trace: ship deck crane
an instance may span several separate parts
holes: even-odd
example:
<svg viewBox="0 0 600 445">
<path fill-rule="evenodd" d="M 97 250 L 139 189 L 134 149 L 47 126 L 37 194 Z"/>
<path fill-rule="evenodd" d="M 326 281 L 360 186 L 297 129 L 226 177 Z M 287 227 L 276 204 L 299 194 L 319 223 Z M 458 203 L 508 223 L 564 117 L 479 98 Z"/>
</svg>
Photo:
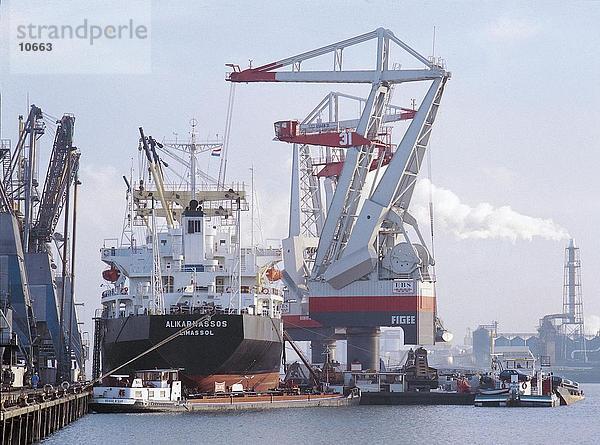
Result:
<svg viewBox="0 0 600 445">
<path fill-rule="evenodd" d="M 447 80 L 451 77 L 441 59 L 427 59 L 386 29 L 380 28 L 371 32 L 261 66 L 242 70 L 236 64 L 226 80 L 233 82 L 283 82 L 369 84 L 371 88 L 355 131 L 359 137 L 349 143 L 347 133 L 340 136 L 340 146 L 347 146 L 346 154 L 320 235 L 313 268 L 308 282 L 310 318 L 329 326 L 348 327 L 348 358 L 362 360 L 368 368 L 378 369 L 378 326 L 398 326 L 404 329 L 405 344 L 433 344 L 435 337 L 435 295 L 433 289 L 433 278 L 427 269 L 434 262 L 420 235 L 416 221 L 408 212 L 413 192 Z M 371 167 L 377 153 L 378 143 L 376 139 L 384 122 L 384 113 L 394 87 L 404 83 L 426 81 L 430 84 L 390 162 L 377 182 L 372 181 Z M 342 54 L 347 48 L 373 40 L 377 45 L 375 63 L 370 69 L 344 70 Z M 393 45 L 423 65 L 422 69 L 390 69 L 390 50 Z M 325 55 L 333 55 L 333 70 L 301 70 L 303 62 Z M 411 243 L 406 225 L 414 228 L 422 244 Z"/>
<path fill-rule="evenodd" d="M 171 228 L 174 226 L 174 218 L 168 202 L 165 197 L 165 191 L 164 182 L 160 160 L 156 151 L 156 147 L 161 147 L 162 145 L 153 139 L 151 136 L 147 137 L 144 134 L 143 128 L 139 126 L 140 138 L 141 144 L 146 155 L 151 173 L 156 185 L 160 201 L 166 217 L 168 227 Z"/>
</svg>

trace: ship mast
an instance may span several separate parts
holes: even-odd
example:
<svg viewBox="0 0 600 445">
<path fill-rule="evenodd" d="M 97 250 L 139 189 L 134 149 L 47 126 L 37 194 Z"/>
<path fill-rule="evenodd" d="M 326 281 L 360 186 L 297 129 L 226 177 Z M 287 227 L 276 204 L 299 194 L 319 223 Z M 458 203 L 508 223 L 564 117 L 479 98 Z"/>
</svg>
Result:
<svg viewBox="0 0 600 445">
<path fill-rule="evenodd" d="M 193 117 L 190 121 L 191 127 L 191 133 L 190 156 L 190 183 L 191 199 L 196 199 L 196 133 L 195 128 L 197 124 L 197 120 Z"/>
<path fill-rule="evenodd" d="M 152 210 L 152 249 L 153 255 L 152 268 L 151 285 L 152 297 L 155 307 L 155 314 L 164 314 L 164 302 L 162 288 L 162 284 L 161 267 L 159 245 L 158 233 L 156 225 L 156 218 L 154 204 Z"/>
</svg>

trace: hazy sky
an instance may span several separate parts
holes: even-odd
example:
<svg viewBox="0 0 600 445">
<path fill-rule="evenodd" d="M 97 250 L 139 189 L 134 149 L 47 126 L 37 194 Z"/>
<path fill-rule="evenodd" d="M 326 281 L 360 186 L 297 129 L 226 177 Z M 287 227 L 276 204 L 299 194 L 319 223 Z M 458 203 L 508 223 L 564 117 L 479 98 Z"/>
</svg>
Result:
<svg viewBox="0 0 600 445">
<path fill-rule="evenodd" d="M 191 117 L 198 119 L 201 137 L 223 132 L 229 85 L 224 80 L 226 62 L 262 64 L 385 26 L 426 56 L 431 54 L 433 26 L 437 29 L 436 55 L 443 57 L 452 73 L 432 135 L 433 182 L 436 186 L 438 306 L 446 325 L 462 339 L 466 327 L 498 320 L 503 331 L 532 332 L 543 314 L 561 311 L 564 249 L 567 233 L 576 238 L 581 250 L 586 316 L 600 315 L 600 285 L 595 275 L 600 265 L 597 237 L 600 204 L 597 198 L 600 130 L 600 57 L 600 2 L 517 2 L 307 1 L 303 2 L 175 1 L 152 3 L 150 74 L 48 75 L 43 72 L 14 75 L 8 66 L 8 41 L 4 30 L 1 48 L 2 137 L 16 138 L 16 115 L 26 113 L 27 96 L 51 115 L 76 114 L 76 141 L 82 152 L 80 242 L 77 257 L 77 294 L 87 304 L 82 312 L 90 332 L 92 311 L 99 305 L 102 264 L 98 258 L 102 240 L 120 235 L 124 193 L 121 174 L 127 174 L 130 158 L 136 155 L 139 124 L 157 138 L 185 135 Z M 266 238 L 285 237 L 289 185 L 290 147 L 273 141 L 272 122 L 290 117 L 302 118 L 332 88 L 322 85 L 257 84 L 237 86 L 231 142 L 230 176 L 249 181 L 249 164 L 254 163 Z M 333 89 L 366 95 L 369 86 L 348 88 L 340 84 Z M 399 95 L 393 101 L 405 106 L 410 96 Z M 5 12 L 6 1 L 1 2 L 0 13 Z"/>
</svg>

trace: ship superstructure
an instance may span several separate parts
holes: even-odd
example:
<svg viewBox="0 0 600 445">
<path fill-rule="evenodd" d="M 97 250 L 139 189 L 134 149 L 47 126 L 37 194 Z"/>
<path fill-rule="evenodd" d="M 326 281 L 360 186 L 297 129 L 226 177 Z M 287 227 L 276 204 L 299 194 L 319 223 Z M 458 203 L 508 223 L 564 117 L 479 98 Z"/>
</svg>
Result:
<svg viewBox="0 0 600 445">
<path fill-rule="evenodd" d="M 281 308 L 283 301 L 283 290 L 276 265 L 281 261 L 281 248 L 275 247 L 241 246 L 241 213 L 249 208 L 244 184 L 222 184 L 198 168 L 198 154 L 220 152 L 220 144 L 216 142 L 199 144 L 193 129 L 191 142 L 184 144 L 157 141 L 140 129 L 141 176 L 137 181 L 127 180 L 127 208 L 124 235 L 119 243 L 107 241 L 101 251 L 101 260 L 111 267 L 103 272 L 107 288 L 102 294 L 102 315 L 97 319 L 103 336 L 96 344 L 101 351 L 104 372 L 125 362 L 205 314 L 212 314 L 211 320 L 182 333 L 182 337 L 132 363 L 128 370 L 158 367 L 180 368 L 187 386 L 209 391 L 216 382 L 232 385 L 252 374 L 251 381 L 244 382 L 250 387 L 275 387 L 278 380 L 282 348 Z M 167 180 L 169 170 L 180 181 Z M 99 361 L 93 372 L 99 374 Z"/>
</svg>

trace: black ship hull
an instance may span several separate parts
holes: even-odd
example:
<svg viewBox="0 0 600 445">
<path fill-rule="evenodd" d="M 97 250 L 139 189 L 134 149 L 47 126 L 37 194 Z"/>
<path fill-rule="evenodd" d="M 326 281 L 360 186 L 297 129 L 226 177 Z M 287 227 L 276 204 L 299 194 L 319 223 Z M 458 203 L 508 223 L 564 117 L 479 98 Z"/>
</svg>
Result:
<svg viewBox="0 0 600 445">
<path fill-rule="evenodd" d="M 262 316 L 218 314 L 196 327 L 192 327 L 176 338 L 131 363 L 116 373 L 123 374 L 131 373 L 137 370 L 161 368 L 178 368 L 185 384 L 190 391 L 213 392 L 215 382 L 225 382 L 228 387 L 237 382 L 243 384 L 245 389 L 266 390 L 277 386 L 282 356 L 282 328 L 280 320 Z M 106 373 L 148 350 L 164 339 L 196 321 L 202 315 L 140 315 L 111 319 L 103 319 L 102 356 L 102 372 Z"/>
</svg>

